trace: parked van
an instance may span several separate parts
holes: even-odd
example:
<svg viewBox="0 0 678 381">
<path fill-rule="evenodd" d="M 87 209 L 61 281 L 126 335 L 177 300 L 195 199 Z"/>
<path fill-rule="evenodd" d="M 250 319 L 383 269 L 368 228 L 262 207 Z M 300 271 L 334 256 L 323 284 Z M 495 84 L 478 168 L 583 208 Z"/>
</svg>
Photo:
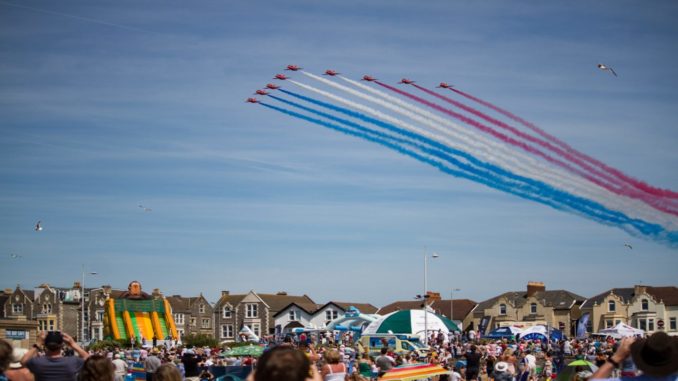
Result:
<svg viewBox="0 0 678 381">
<path fill-rule="evenodd" d="M 391 349 L 396 353 L 404 355 L 414 352 L 419 357 L 426 357 L 431 349 L 422 343 L 417 335 L 399 334 L 372 334 L 362 336 L 357 343 L 357 349 L 361 355 L 366 352 L 373 356 L 379 355 L 382 348 L 387 347 Z"/>
</svg>

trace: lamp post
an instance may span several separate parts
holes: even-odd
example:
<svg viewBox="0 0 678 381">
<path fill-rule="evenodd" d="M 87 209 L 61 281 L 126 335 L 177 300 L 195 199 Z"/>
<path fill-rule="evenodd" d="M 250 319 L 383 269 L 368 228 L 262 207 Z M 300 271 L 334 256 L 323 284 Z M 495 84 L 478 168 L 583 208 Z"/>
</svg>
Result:
<svg viewBox="0 0 678 381">
<path fill-rule="evenodd" d="M 459 288 L 452 288 L 451 292 L 450 309 L 450 320 L 456 325 L 455 321 L 454 323 L 453 312 L 454 291 L 461 291 L 461 289 Z"/>
<path fill-rule="evenodd" d="M 428 267 L 428 259 L 429 255 L 426 251 L 424 254 L 424 292 L 423 296 L 424 306 L 424 320 L 425 326 L 424 333 L 425 331 L 424 345 L 428 345 L 428 321 L 427 317 L 428 313 L 427 308 L 427 300 L 429 296 L 428 293 L 427 277 Z M 435 259 L 440 256 L 435 252 L 430 256 Z"/>
<path fill-rule="evenodd" d="M 85 341 L 86 328 L 85 321 L 85 277 L 86 273 L 85 270 L 85 266 L 83 263 L 82 267 L 82 271 L 81 294 L 81 341 L 84 345 Z M 97 272 L 89 272 L 88 275 L 97 275 Z"/>
</svg>

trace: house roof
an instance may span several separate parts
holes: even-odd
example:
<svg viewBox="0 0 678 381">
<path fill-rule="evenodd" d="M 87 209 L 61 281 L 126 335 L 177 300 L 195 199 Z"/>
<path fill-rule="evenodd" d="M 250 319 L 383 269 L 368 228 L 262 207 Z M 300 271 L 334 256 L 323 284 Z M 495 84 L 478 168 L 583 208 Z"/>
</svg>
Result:
<svg viewBox="0 0 678 381">
<path fill-rule="evenodd" d="M 541 301 L 547 307 L 551 307 L 555 309 L 567 309 L 571 308 L 572 304 L 577 301 L 583 301 L 587 299 L 580 295 L 564 290 L 547 290 L 543 291 L 538 291 L 534 293 L 533 297 Z M 499 299 L 504 298 L 516 308 L 520 308 L 527 303 L 528 297 L 526 291 L 510 291 L 494 297 L 490 299 L 480 302 L 474 313 L 475 314 L 483 314 L 485 309 L 487 309 L 494 305 Z"/>
<path fill-rule="evenodd" d="M 319 305 L 315 304 L 300 304 L 293 302 L 284 307 L 273 315 L 274 318 L 280 315 L 285 311 L 294 306 L 302 310 L 310 315 L 314 314 L 319 308 Z"/>
<path fill-rule="evenodd" d="M 678 287 L 672 286 L 661 286 L 657 287 L 651 286 L 643 286 L 648 294 L 658 301 L 663 301 L 666 306 L 678 306 Z M 611 293 L 621 298 L 624 304 L 629 303 L 636 295 L 635 291 L 636 291 L 635 287 L 630 287 L 626 288 L 613 288 L 590 298 L 582 305 L 582 308 L 587 307 L 589 308 L 596 304 L 601 304 L 607 296 Z"/>
<path fill-rule="evenodd" d="M 309 297 L 307 295 L 299 296 L 276 294 L 257 294 L 270 308 L 271 312 L 274 314 L 283 309 L 291 303 L 294 303 L 301 306 L 305 306 L 316 305 L 314 301 Z"/>
<path fill-rule="evenodd" d="M 473 309 L 478 304 L 474 301 L 467 299 L 455 299 L 453 300 L 436 300 L 430 303 L 430 307 L 438 314 L 442 315 L 449 316 L 451 308 L 453 309 L 452 313 L 454 314 L 453 320 L 463 320 Z M 395 311 L 413 309 L 421 309 L 423 305 L 422 301 L 397 301 L 383 307 L 378 310 L 378 314 L 385 315 Z M 454 306 L 450 306 L 452 302 Z"/>
<path fill-rule="evenodd" d="M 331 303 L 337 305 L 345 311 L 352 306 L 358 309 L 361 313 L 368 314 L 373 314 L 377 312 L 378 308 L 368 303 L 341 302 L 339 301 L 331 301 L 325 304 L 327 305 Z M 321 309 L 325 306 L 322 306 L 318 309 Z"/>
</svg>

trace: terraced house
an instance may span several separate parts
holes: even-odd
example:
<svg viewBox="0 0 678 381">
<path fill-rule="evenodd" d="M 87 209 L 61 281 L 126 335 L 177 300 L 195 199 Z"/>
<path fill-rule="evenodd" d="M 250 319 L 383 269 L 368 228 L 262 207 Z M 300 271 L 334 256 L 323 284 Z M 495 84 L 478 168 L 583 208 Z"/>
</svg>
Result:
<svg viewBox="0 0 678 381">
<path fill-rule="evenodd" d="M 166 297 L 172 309 L 173 316 L 179 337 L 184 337 L 185 335 L 200 334 L 208 335 L 214 337 L 214 308 L 201 293 L 198 297 L 184 297 L 177 295 Z"/>
</svg>

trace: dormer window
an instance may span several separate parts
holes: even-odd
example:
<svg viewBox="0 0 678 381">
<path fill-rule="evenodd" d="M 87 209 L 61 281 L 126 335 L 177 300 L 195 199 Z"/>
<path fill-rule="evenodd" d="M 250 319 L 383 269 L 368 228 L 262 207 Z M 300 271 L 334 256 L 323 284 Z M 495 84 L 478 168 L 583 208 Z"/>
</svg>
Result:
<svg viewBox="0 0 678 381">
<path fill-rule="evenodd" d="M 223 315 L 221 315 L 225 318 L 231 318 L 232 316 L 232 310 L 230 306 L 226 306 L 224 307 L 223 308 Z"/>
<path fill-rule="evenodd" d="M 290 310 L 289 313 L 288 317 L 290 321 L 295 321 L 296 319 L 295 312 L 294 310 Z"/>
<path fill-rule="evenodd" d="M 641 309 L 644 311 L 648 311 L 649 309 L 649 301 L 646 299 L 642 299 L 641 304 Z"/>
<path fill-rule="evenodd" d="M 499 307 L 499 314 L 502 315 L 506 315 L 507 313 L 506 304 L 500 304 Z"/>
<path fill-rule="evenodd" d="M 535 303 L 531 303 L 530 306 L 530 313 L 534 315 L 535 314 L 537 314 L 537 304 Z"/>
<path fill-rule="evenodd" d="M 616 302 L 612 300 L 611 299 L 608 303 L 608 312 L 616 312 Z"/>
<path fill-rule="evenodd" d="M 200 314 L 204 314 L 205 312 L 205 306 L 204 304 L 200 304 L 199 307 L 199 312 Z"/>
</svg>

